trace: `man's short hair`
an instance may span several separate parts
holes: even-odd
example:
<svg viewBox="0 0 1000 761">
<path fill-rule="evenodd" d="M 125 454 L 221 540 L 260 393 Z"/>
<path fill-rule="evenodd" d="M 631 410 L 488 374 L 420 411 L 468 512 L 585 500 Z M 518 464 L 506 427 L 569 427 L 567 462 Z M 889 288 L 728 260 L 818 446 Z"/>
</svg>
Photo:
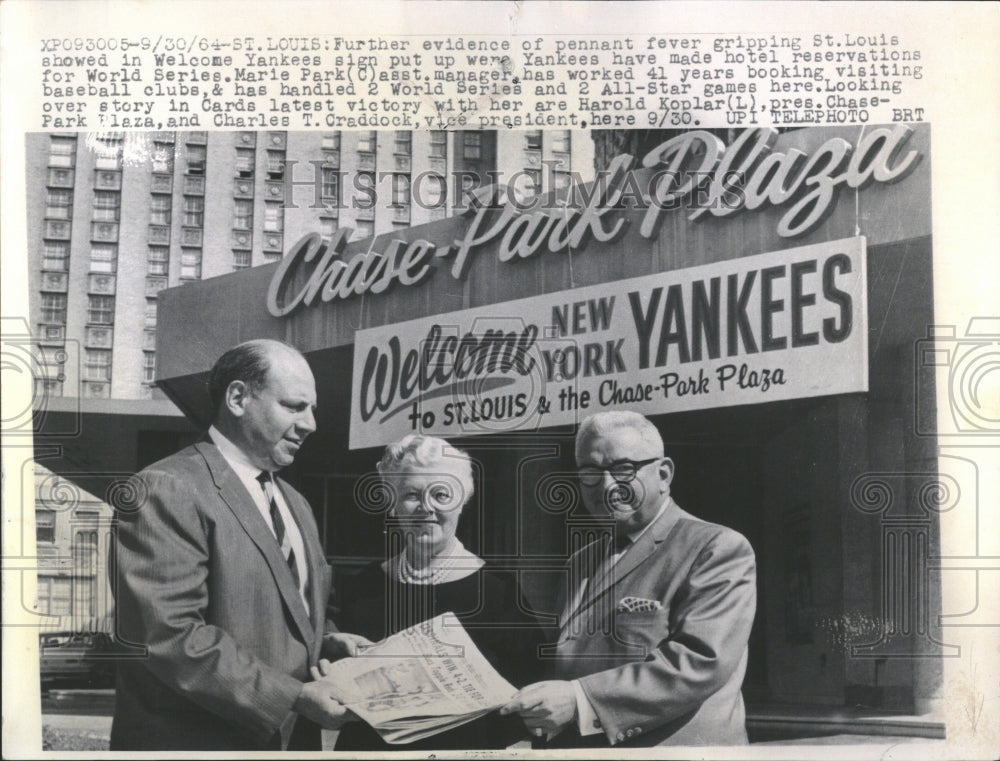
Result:
<svg viewBox="0 0 1000 761">
<path fill-rule="evenodd" d="M 218 415 L 229 385 L 234 381 L 242 381 L 250 393 L 255 393 L 266 387 L 268 373 L 270 369 L 270 351 L 278 347 L 283 347 L 302 357 L 298 349 L 282 341 L 270 339 L 254 339 L 242 343 L 228 350 L 217 360 L 210 373 L 208 384 L 208 391 L 214 415 Z"/>
<path fill-rule="evenodd" d="M 642 441 L 649 445 L 651 449 L 651 456 L 664 456 L 664 445 L 662 437 L 657 428 L 644 416 L 636 412 L 624 410 L 614 410 L 596 413 L 588 417 L 580 424 L 575 443 L 575 455 L 577 462 L 580 462 L 583 445 L 594 438 L 607 435 L 618 429 L 633 429 L 638 433 Z"/>
</svg>

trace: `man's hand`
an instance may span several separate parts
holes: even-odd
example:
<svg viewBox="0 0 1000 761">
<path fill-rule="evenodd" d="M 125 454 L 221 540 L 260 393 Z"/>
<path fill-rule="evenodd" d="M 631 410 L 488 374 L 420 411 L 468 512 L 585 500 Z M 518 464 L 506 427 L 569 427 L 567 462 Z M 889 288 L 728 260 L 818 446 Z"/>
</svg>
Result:
<svg viewBox="0 0 1000 761">
<path fill-rule="evenodd" d="M 334 730 L 338 729 L 347 722 L 357 720 L 357 716 L 340 702 L 334 685 L 327 681 L 306 682 L 293 707 L 294 711 L 308 718 L 326 729 Z"/>
<path fill-rule="evenodd" d="M 552 737 L 577 718 L 576 694 L 570 681 L 554 681 L 537 682 L 523 688 L 505 705 L 499 711 L 501 715 L 518 713 L 532 734 L 539 734 L 538 729 L 548 737 Z"/>
<path fill-rule="evenodd" d="M 357 655 L 360 648 L 370 646 L 375 643 L 360 635 L 341 632 L 332 632 L 324 635 L 321 651 L 321 657 L 331 660 L 335 660 L 345 657 L 353 657 Z"/>
</svg>

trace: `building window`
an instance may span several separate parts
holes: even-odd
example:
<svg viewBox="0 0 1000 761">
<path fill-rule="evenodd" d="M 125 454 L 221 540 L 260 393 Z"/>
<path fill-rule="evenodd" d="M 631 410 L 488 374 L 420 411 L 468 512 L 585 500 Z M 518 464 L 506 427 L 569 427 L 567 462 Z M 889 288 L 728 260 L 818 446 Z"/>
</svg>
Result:
<svg viewBox="0 0 1000 761">
<path fill-rule="evenodd" d="M 115 301 L 114 296 L 96 295 L 89 295 L 87 320 L 89 324 L 100 325 L 109 325 L 113 324 Z"/>
<path fill-rule="evenodd" d="M 321 233 L 322 237 L 328 240 L 332 239 L 338 228 L 338 220 L 334 217 L 320 217 Z"/>
<path fill-rule="evenodd" d="M 71 596 L 72 586 L 71 578 L 39 577 L 37 586 L 39 613 L 43 615 L 72 615 L 72 600 Z"/>
<path fill-rule="evenodd" d="M 148 250 L 147 265 L 147 275 L 167 275 L 169 264 L 169 248 L 161 246 L 150 246 Z"/>
<path fill-rule="evenodd" d="M 358 145 L 358 151 L 371 153 L 375 152 L 377 144 L 377 133 L 373 131 L 359 132 Z"/>
<path fill-rule="evenodd" d="M 251 230 L 253 217 L 253 201 L 246 199 L 234 199 L 234 211 L 233 228 L 236 230 Z"/>
<path fill-rule="evenodd" d="M 568 172 L 556 170 L 553 175 L 554 184 L 556 190 L 566 190 L 571 184 L 571 176 Z"/>
<path fill-rule="evenodd" d="M 155 351 L 143 351 L 143 383 L 153 383 L 155 380 L 155 372 L 156 356 Z"/>
<path fill-rule="evenodd" d="M 325 151 L 335 151 L 340 150 L 341 144 L 341 137 L 340 132 L 334 132 L 332 133 L 325 133 L 322 137 L 322 143 L 321 148 Z"/>
<path fill-rule="evenodd" d="M 73 195 L 71 190 L 49 188 L 47 191 L 46 202 L 46 210 L 45 217 L 54 219 L 70 219 L 72 215 L 72 209 Z"/>
<path fill-rule="evenodd" d="M 159 195 L 153 194 L 151 198 L 150 211 L 151 209 L 151 223 L 159 225 L 169 225 L 171 220 L 171 204 L 172 198 L 168 195 Z"/>
<path fill-rule="evenodd" d="M 157 324 L 157 300 L 154 298 L 146 298 L 145 315 L 145 328 L 155 328 Z"/>
<path fill-rule="evenodd" d="M 186 156 L 187 174 L 194 175 L 205 175 L 207 152 L 207 147 L 203 145 L 194 145 L 189 143 L 185 146 Z"/>
<path fill-rule="evenodd" d="M 425 176 L 425 181 L 419 186 L 419 190 L 423 196 L 420 202 L 433 209 L 443 206 L 446 201 L 446 196 L 447 182 L 445 176 L 434 174 Z"/>
<path fill-rule="evenodd" d="M 253 176 L 254 166 L 255 150 L 251 148 L 236 148 L 236 157 L 235 168 L 236 176 L 244 178 L 249 178 Z"/>
<path fill-rule="evenodd" d="M 120 197 L 120 193 L 113 191 L 95 191 L 94 195 L 93 210 L 93 218 L 96 221 L 115 222 L 119 221 Z"/>
<path fill-rule="evenodd" d="M 233 271 L 250 268 L 251 264 L 251 251 L 238 250 L 233 252 Z"/>
<path fill-rule="evenodd" d="M 339 200 L 339 174 L 337 169 L 328 167 L 322 168 L 322 189 L 321 187 L 322 198 L 325 204 L 336 206 Z"/>
<path fill-rule="evenodd" d="M 36 378 L 35 382 L 35 392 L 36 396 L 53 398 L 62 396 L 63 383 L 57 380 Z"/>
<path fill-rule="evenodd" d="M 542 146 L 542 130 L 530 130 L 525 133 L 525 146 L 527 150 L 541 150 Z"/>
<path fill-rule="evenodd" d="M 93 381 L 109 381 L 111 377 L 111 369 L 112 351 L 104 349 L 86 349 L 84 363 L 84 376 L 86 380 Z"/>
<path fill-rule="evenodd" d="M 98 544 L 98 535 L 96 531 L 77 531 L 75 536 L 72 551 L 74 572 L 79 575 L 90 576 L 96 573 Z"/>
<path fill-rule="evenodd" d="M 407 174 L 394 174 L 392 178 L 392 204 L 398 206 L 408 206 L 410 202 L 410 176 Z"/>
<path fill-rule="evenodd" d="M 283 151 L 269 151 L 267 153 L 267 171 L 268 179 L 275 180 L 280 180 L 284 178 L 285 154 Z"/>
<path fill-rule="evenodd" d="M 412 155 L 412 133 L 409 131 L 396 131 L 394 141 L 394 152 L 398 154 L 407 155 L 407 156 Z"/>
<path fill-rule="evenodd" d="M 183 223 L 185 226 L 202 227 L 204 219 L 204 201 L 203 197 L 197 196 L 184 196 L 184 212 Z"/>
<path fill-rule="evenodd" d="M 41 293 L 41 322 L 64 325 L 66 322 L 67 298 L 66 294 Z"/>
<path fill-rule="evenodd" d="M 434 130 L 430 132 L 430 157 L 445 158 L 447 154 L 447 132 L 443 130 Z"/>
<path fill-rule="evenodd" d="M 90 259 L 90 272 L 95 273 L 109 274 L 116 272 L 117 254 L 117 247 L 113 244 L 102 244 L 94 243 L 91 246 Z"/>
<path fill-rule="evenodd" d="M 69 245 L 69 241 L 44 241 L 43 261 L 42 266 L 43 270 L 56 271 L 68 271 Z"/>
<path fill-rule="evenodd" d="M 355 240 L 360 240 L 372 237 L 374 234 L 374 222 L 366 220 L 358 220 L 356 224 L 355 234 L 353 238 Z"/>
<path fill-rule="evenodd" d="M 36 541 L 40 543 L 53 543 L 55 540 L 55 532 L 56 512 L 52 510 L 36 510 L 35 514 L 36 530 Z"/>
<path fill-rule="evenodd" d="M 569 153 L 571 149 L 571 132 L 567 130 L 560 130 L 552 133 L 552 150 L 558 152 Z"/>
<path fill-rule="evenodd" d="M 181 262 L 181 270 L 180 277 L 183 279 L 200 279 L 201 275 L 201 251 L 194 249 L 182 249 Z"/>
<path fill-rule="evenodd" d="M 477 131 L 465 131 L 463 134 L 463 157 L 467 160 L 480 160 L 482 156 L 482 135 Z"/>
<path fill-rule="evenodd" d="M 281 203 L 265 203 L 263 230 L 270 232 L 281 232 L 283 229 L 283 209 Z"/>
<path fill-rule="evenodd" d="M 121 169 L 121 158 L 123 145 L 123 141 L 118 139 L 101 139 L 96 142 L 95 151 L 96 155 L 95 162 L 95 168 L 99 170 L 117 170 Z"/>
<path fill-rule="evenodd" d="M 542 182 L 541 169 L 525 169 L 526 180 L 524 184 L 524 188 L 529 198 L 541 192 Z"/>
<path fill-rule="evenodd" d="M 174 170 L 174 148 L 173 144 L 162 143 L 156 142 L 152 154 L 152 172 L 168 173 L 172 174 Z"/>
<path fill-rule="evenodd" d="M 56 167 L 70 168 L 74 166 L 75 162 L 76 145 L 77 143 L 76 138 L 58 137 L 52 136 L 50 144 L 49 166 Z"/>
</svg>

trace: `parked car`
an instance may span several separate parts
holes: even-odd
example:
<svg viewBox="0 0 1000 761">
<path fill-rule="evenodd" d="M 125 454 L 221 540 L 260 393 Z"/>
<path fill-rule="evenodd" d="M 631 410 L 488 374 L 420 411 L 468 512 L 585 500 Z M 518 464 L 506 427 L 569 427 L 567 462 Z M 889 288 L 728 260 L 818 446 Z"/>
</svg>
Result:
<svg viewBox="0 0 1000 761">
<path fill-rule="evenodd" d="M 55 686 L 74 686 L 82 688 L 105 688 L 114 686 L 116 661 L 120 656 L 120 648 L 108 634 L 102 632 L 92 633 L 68 632 L 47 632 L 40 635 L 40 676 L 43 690 Z"/>
</svg>

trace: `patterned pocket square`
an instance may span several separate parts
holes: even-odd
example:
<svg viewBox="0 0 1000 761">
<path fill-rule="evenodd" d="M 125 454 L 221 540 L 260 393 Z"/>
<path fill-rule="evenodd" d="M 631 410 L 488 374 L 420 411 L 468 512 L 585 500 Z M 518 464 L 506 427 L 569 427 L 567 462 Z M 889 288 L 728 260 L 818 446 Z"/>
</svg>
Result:
<svg viewBox="0 0 1000 761">
<path fill-rule="evenodd" d="M 632 596 L 628 596 L 620 600 L 616 607 L 617 612 L 631 613 L 655 611 L 664 609 L 660 601 Z"/>
</svg>

